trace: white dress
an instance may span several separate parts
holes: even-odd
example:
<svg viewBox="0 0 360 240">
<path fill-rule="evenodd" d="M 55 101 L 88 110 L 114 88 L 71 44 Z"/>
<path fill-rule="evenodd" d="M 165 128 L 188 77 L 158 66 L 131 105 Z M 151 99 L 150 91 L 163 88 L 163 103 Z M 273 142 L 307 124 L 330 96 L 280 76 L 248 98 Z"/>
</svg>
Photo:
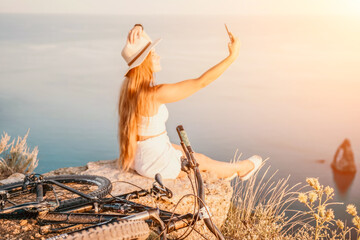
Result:
<svg viewBox="0 0 360 240">
<path fill-rule="evenodd" d="M 168 111 L 165 105 L 161 104 L 157 114 L 151 117 L 143 117 L 143 121 L 138 127 L 140 136 L 148 136 L 157 135 L 163 132 L 165 132 L 158 136 L 150 138 L 146 140 L 137 142 L 137 146 L 133 168 L 141 175 L 151 178 L 155 177 L 156 173 L 160 173 L 164 179 L 175 179 L 179 174 L 181 170 L 181 163 L 180 159 L 182 155 L 182 152 L 173 148 L 166 131 L 165 123 L 168 118 Z"/>
</svg>

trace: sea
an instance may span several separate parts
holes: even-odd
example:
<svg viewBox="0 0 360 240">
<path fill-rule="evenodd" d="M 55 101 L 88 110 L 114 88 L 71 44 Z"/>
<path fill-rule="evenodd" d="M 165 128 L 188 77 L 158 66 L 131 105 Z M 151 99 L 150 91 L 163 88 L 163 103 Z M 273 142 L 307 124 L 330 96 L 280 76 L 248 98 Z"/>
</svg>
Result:
<svg viewBox="0 0 360 240">
<path fill-rule="evenodd" d="M 162 42 L 155 49 L 161 57 L 162 71 L 156 73 L 156 83 L 172 83 L 198 77 L 227 56 L 229 39 L 223 23 L 241 40 L 240 56 L 216 81 L 184 100 L 167 105 L 170 115 L 167 124 L 168 135 L 173 143 L 179 143 L 175 127 L 182 124 L 187 132 L 194 150 L 221 161 L 231 161 L 237 151 L 243 160 L 255 154 L 268 158 L 265 166 L 271 166 L 270 171 L 277 172 L 275 179 L 288 178 L 290 186 L 300 182 L 304 185 L 306 177 L 318 177 L 321 184 L 335 188 L 335 201 L 343 201 L 344 205 L 335 206 L 335 215 L 350 221 L 350 217 L 345 211 L 346 204 L 353 203 L 360 209 L 360 93 L 360 17 L 353 16 L 317 15 L 278 16 L 193 15 L 104 15 L 0 14 L 0 130 L 14 137 L 23 136 L 29 131 L 28 144 L 31 149 L 38 145 L 39 151 L 39 164 L 35 172 L 44 173 L 61 167 L 82 166 L 91 161 L 118 158 L 117 121 L 117 106 L 120 88 L 127 65 L 120 55 L 130 29 L 136 23 L 141 23 L 152 39 L 162 38 Z M 330 165 L 339 146 L 346 138 L 350 140 L 358 172 L 350 176 L 340 176 L 332 171 Z"/>
</svg>

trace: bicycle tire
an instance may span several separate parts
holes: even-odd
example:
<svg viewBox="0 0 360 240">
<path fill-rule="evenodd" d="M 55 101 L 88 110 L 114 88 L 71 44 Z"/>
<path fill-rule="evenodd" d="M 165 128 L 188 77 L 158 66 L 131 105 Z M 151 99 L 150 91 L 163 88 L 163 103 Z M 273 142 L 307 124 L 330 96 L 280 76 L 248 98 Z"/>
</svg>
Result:
<svg viewBox="0 0 360 240">
<path fill-rule="evenodd" d="M 111 240 L 126 240 L 135 239 L 144 240 L 149 236 L 150 232 L 149 226 L 147 225 L 145 221 L 141 220 L 120 220 L 120 221 L 108 223 L 103 225 L 101 225 L 83 230 L 74 233 L 68 234 L 64 234 L 49 238 L 46 240 L 59 240 L 57 239 L 66 240 L 104 240 L 102 239 Z"/>
<path fill-rule="evenodd" d="M 100 198 L 105 196 L 112 190 L 112 186 L 111 182 L 107 178 L 99 176 L 89 175 L 60 175 L 56 176 L 45 177 L 44 180 L 52 180 L 57 181 L 64 184 L 67 183 L 74 183 L 86 185 L 95 185 L 97 188 L 93 191 L 87 194 L 91 196 Z M 62 211 L 68 208 L 74 207 L 83 204 L 85 204 L 91 201 L 82 197 L 77 197 L 59 201 L 61 202 L 56 211 Z M 0 186 L 0 190 L 6 190 L 10 193 L 23 194 L 21 188 L 24 182 L 20 181 Z"/>
</svg>

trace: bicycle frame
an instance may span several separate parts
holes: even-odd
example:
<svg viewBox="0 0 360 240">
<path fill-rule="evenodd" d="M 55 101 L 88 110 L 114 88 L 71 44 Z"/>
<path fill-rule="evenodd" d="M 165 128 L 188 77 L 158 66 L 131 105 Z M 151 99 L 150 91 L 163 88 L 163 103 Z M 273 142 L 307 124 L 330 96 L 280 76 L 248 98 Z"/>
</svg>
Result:
<svg viewBox="0 0 360 240">
<path fill-rule="evenodd" d="M 69 208 L 68 211 L 56 212 L 49 212 L 45 214 L 36 216 L 40 223 L 45 224 L 57 223 L 78 224 L 97 224 L 114 220 L 153 220 L 157 222 L 161 225 L 161 231 L 164 231 L 166 225 L 166 234 L 186 227 L 192 226 L 195 222 L 194 219 L 200 219 L 199 212 L 194 215 L 190 213 L 182 215 L 163 210 L 158 209 L 137 203 L 131 201 L 131 200 L 140 198 L 150 194 L 150 191 L 139 190 L 141 191 L 134 191 L 129 193 L 116 196 L 112 198 L 105 198 L 95 202 L 84 204 L 75 208 Z M 119 213 L 112 214 L 92 213 L 82 213 L 84 212 L 93 210 L 95 209 L 104 211 L 109 210 L 113 212 L 118 211 Z M 129 210 L 143 211 L 130 214 L 126 212 L 127 209 L 120 208 L 127 204 Z"/>
</svg>

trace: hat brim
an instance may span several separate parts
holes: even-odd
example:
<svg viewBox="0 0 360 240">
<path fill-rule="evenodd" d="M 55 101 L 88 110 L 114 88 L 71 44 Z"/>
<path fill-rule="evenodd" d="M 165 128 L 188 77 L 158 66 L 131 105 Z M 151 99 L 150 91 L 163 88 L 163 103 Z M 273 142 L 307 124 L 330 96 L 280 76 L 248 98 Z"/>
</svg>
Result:
<svg viewBox="0 0 360 240">
<path fill-rule="evenodd" d="M 160 38 L 151 43 L 149 47 L 137 58 L 128 68 L 124 74 L 124 76 L 132 69 L 138 66 L 143 62 L 150 52 L 162 39 Z"/>
</svg>

